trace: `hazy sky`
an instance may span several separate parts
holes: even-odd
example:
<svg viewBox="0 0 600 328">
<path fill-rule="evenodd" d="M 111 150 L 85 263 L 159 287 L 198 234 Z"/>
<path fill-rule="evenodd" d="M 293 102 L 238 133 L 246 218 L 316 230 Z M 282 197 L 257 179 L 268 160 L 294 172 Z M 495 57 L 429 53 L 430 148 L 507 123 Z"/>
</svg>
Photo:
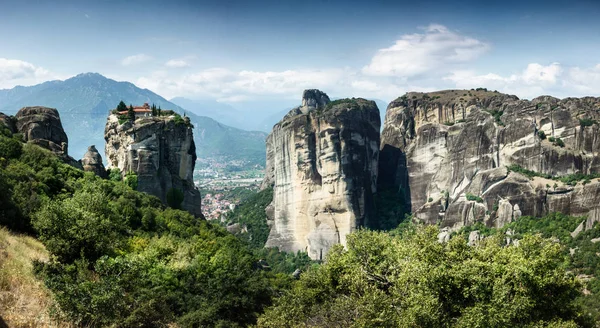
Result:
<svg viewBox="0 0 600 328">
<path fill-rule="evenodd" d="M 151 1 L 0 1 L 0 88 L 29 85 L 52 79 L 63 79 L 84 72 L 98 72 L 113 79 L 129 81 L 167 97 L 209 98 L 232 103 L 255 100 L 298 99 L 304 88 L 319 88 L 336 97 L 361 96 L 389 101 L 408 91 L 485 87 L 529 98 L 542 94 L 551 94 L 559 97 L 591 95 L 600 96 L 600 1 L 499 1 L 496 5 L 486 1 L 354 1 Z"/>
</svg>

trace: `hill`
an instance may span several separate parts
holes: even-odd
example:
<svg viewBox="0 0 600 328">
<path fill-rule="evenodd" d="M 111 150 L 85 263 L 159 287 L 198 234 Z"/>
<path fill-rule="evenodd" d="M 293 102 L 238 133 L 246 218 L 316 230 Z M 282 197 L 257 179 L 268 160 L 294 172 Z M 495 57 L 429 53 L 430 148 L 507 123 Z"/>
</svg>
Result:
<svg viewBox="0 0 600 328">
<path fill-rule="evenodd" d="M 236 158 L 249 156 L 253 158 L 264 158 L 265 148 L 264 139 L 267 134 L 241 130 L 220 123 L 208 117 L 197 115 L 171 102 L 147 89 L 142 89 L 129 82 L 119 82 L 105 77 L 96 73 L 84 73 L 63 81 L 50 81 L 38 85 L 27 87 L 18 86 L 11 89 L 0 90 L 0 112 L 13 115 L 21 108 L 26 106 L 41 105 L 55 108 L 59 110 L 64 128 L 69 137 L 69 144 L 70 154 L 76 158 L 81 158 L 86 151 L 88 146 L 94 144 L 100 149 L 104 149 L 104 129 L 109 109 L 115 108 L 121 99 L 129 104 L 153 103 L 165 109 L 171 109 L 188 115 L 195 127 L 194 133 L 198 156 L 205 157 L 225 155 Z"/>
</svg>

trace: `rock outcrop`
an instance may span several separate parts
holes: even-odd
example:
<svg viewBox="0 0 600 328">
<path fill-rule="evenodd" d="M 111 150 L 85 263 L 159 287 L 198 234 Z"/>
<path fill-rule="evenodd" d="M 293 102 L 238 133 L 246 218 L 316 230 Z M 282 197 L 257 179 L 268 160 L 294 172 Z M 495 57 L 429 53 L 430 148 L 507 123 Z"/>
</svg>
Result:
<svg viewBox="0 0 600 328">
<path fill-rule="evenodd" d="M 15 133 L 16 131 L 16 126 L 14 120 L 11 116 L 5 115 L 4 113 L 0 113 L 0 124 L 7 128 L 11 133 Z"/>
<path fill-rule="evenodd" d="M 137 190 L 157 196 L 163 203 L 186 210 L 198 217 L 202 217 L 201 210 L 201 197 L 193 182 L 193 174 L 196 158 L 196 152 L 191 125 L 180 118 L 174 116 L 164 117 L 144 117 L 138 118 L 133 122 L 127 121 L 120 124 L 117 115 L 110 114 L 105 128 L 106 152 L 107 168 L 118 168 L 124 177 L 130 171 L 137 175 Z"/>
<path fill-rule="evenodd" d="M 379 185 L 401 189 L 407 197 L 406 201 L 416 218 L 427 223 L 456 228 L 481 220 L 490 226 L 501 226 L 522 215 L 541 216 L 551 212 L 560 212 L 573 215 L 586 215 L 600 206 L 600 182 L 592 176 L 600 172 L 600 98 L 572 98 L 560 99 L 544 96 L 530 100 L 521 100 L 514 96 L 479 89 L 475 90 L 451 90 L 429 93 L 409 93 L 393 101 L 388 107 L 381 142 L 382 148 L 380 160 Z M 574 174 L 589 175 L 569 180 L 563 178 Z"/>
<path fill-rule="evenodd" d="M 56 109 L 46 107 L 37 106 L 33 107 L 25 107 L 19 110 L 15 116 L 15 122 L 16 132 L 23 134 L 24 141 L 36 144 L 42 147 L 50 150 L 59 155 L 68 156 L 68 139 L 61 122 L 59 113 Z"/>
<path fill-rule="evenodd" d="M 347 235 L 358 227 L 368 225 L 374 220 L 373 194 L 376 190 L 380 121 L 378 108 L 374 102 L 361 99 L 347 99 L 331 102 L 326 94 L 317 90 L 308 90 L 303 93 L 302 106 L 292 110 L 273 129 L 267 140 L 267 170 L 263 187 L 274 186 L 273 201 L 267 209 L 271 230 L 266 246 L 294 252 L 299 250 L 306 251 L 312 259 L 322 259 L 331 246 L 338 243 L 345 244 Z"/>
<path fill-rule="evenodd" d="M 107 178 L 107 172 L 103 164 L 102 158 L 95 146 L 93 145 L 89 147 L 88 146 L 88 150 L 80 161 L 82 165 L 84 171 L 92 172 L 102 178 Z"/>
</svg>

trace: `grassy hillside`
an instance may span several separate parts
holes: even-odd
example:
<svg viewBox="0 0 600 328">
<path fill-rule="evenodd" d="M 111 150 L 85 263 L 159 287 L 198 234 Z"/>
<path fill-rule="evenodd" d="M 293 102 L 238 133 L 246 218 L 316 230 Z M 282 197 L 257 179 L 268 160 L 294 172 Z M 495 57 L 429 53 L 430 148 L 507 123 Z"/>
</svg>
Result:
<svg viewBox="0 0 600 328">
<path fill-rule="evenodd" d="M 50 314 L 53 303 L 51 294 L 41 281 L 33 273 L 33 261 L 48 262 L 49 255 L 43 244 L 37 240 L 27 235 L 11 233 L 5 228 L 0 227 L 0 317 L 8 327 L 33 327 L 68 326 L 67 322 L 57 322 L 51 318 Z"/>
</svg>

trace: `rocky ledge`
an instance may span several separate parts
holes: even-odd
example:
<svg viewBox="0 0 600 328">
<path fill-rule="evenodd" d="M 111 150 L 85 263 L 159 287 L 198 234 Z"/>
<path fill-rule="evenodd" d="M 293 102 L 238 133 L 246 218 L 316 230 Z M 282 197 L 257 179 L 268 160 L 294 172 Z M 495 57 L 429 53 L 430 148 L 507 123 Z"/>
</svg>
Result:
<svg viewBox="0 0 600 328">
<path fill-rule="evenodd" d="M 106 152 L 106 158 L 109 169 L 118 168 L 123 176 L 129 173 L 137 174 L 137 190 L 157 196 L 164 203 L 172 207 L 184 209 L 198 217 L 202 217 L 200 194 L 193 182 L 193 174 L 196 158 L 196 150 L 193 138 L 192 128 L 188 119 L 184 120 L 177 116 L 147 117 L 139 117 L 133 122 L 129 121 L 119 122 L 118 115 L 110 114 L 105 128 Z"/>
<path fill-rule="evenodd" d="M 335 243 L 345 244 L 347 235 L 358 227 L 368 225 L 374 218 L 373 194 L 376 190 L 380 121 L 378 108 L 374 102 L 358 98 L 338 100 L 331 102 L 326 94 L 318 90 L 308 90 L 303 93 L 302 106 L 290 111 L 273 129 L 267 140 L 267 170 L 263 188 L 273 185 L 274 191 L 273 201 L 267 210 L 271 230 L 266 246 L 294 252 L 299 250 L 306 251 L 312 259 L 321 259 Z"/>
<path fill-rule="evenodd" d="M 561 212 L 566 214 L 596 216 L 600 202 L 600 156 L 600 98 L 572 98 L 560 99 L 544 96 L 530 100 L 521 100 L 514 96 L 479 89 L 475 90 L 451 90 L 428 93 L 409 93 L 395 100 L 388 106 L 381 140 L 382 148 L 380 160 L 379 183 L 380 188 L 396 188 L 406 196 L 406 202 L 417 219 L 427 223 L 456 228 L 479 221 L 498 227 L 522 215 L 540 216 L 553 212 Z"/>
</svg>

